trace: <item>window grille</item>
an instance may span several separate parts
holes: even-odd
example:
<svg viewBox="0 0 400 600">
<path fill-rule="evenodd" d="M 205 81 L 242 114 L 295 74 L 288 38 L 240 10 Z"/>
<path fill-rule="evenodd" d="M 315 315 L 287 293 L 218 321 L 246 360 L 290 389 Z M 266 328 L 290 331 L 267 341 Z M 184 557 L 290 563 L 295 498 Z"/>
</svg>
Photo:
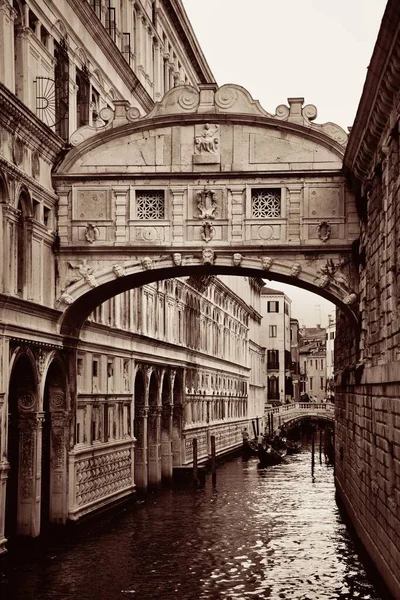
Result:
<svg viewBox="0 0 400 600">
<path fill-rule="evenodd" d="M 145 220 L 158 219 L 165 219 L 165 209 L 164 192 L 157 190 L 149 190 L 145 191 L 136 191 L 136 215 L 137 219 Z"/>
<path fill-rule="evenodd" d="M 251 195 L 252 203 L 252 218 L 275 218 L 281 216 L 281 189 L 269 189 L 265 188 L 263 189 L 252 189 Z"/>
</svg>

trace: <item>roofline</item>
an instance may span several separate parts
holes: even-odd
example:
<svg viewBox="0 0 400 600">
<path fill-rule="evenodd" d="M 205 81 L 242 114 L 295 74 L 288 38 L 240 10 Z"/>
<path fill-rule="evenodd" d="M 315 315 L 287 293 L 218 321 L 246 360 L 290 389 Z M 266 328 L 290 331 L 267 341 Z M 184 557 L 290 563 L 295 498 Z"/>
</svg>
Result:
<svg viewBox="0 0 400 600">
<path fill-rule="evenodd" d="M 161 0 L 169 17 L 173 23 L 196 72 L 199 78 L 199 83 L 215 83 L 214 76 L 203 53 L 188 16 L 183 5 L 182 0 Z"/>
<path fill-rule="evenodd" d="M 354 176 L 361 182 L 367 175 L 380 138 L 389 116 L 387 106 L 393 103 L 394 96 L 398 93 L 399 77 L 392 65 L 397 61 L 396 53 L 400 55 L 400 5 L 398 0 L 388 0 L 372 55 L 358 108 L 353 126 L 351 130 L 344 158 L 344 167 L 346 172 Z"/>
</svg>

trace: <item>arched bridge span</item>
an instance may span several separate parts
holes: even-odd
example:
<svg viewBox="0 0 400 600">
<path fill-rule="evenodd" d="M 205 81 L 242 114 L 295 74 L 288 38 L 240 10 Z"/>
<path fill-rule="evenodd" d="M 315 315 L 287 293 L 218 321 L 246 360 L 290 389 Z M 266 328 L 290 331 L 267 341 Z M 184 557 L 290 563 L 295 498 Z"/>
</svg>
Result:
<svg viewBox="0 0 400 600">
<path fill-rule="evenodd" d="M 280 105 L 274 114 L 267 113 L 242 87 L 206 85 L 197 90 L 189 86 L 174 87 L 144 118 L 124 101 L 115 101 L 115 111 L 105 110 L 101 115 L 106 124 L 101 128 L 83 127 L 72 136 L 71 142 L 75 145 L 55 171 L 54 180 L 59 202 L 57 307 L 62 310 L 60 329 L 65 336 L 77 336 L 86 318 L 96 306 L 115 295 L 145 283 L 171 277 L 228 274 L 261 277 L 289 283 L 314 291 L 343 308 L 357 325 L 358 277 L 352 263 L 352 243 L 358 235 L 358 220 L 354 199 L 347 187 L 341 166 L 348 134 L 334 124 L 315 125 L 316 108 L 311 105 L 303 106 L 303 98 L 290 98 L 288 106 Z"/>
</svg>

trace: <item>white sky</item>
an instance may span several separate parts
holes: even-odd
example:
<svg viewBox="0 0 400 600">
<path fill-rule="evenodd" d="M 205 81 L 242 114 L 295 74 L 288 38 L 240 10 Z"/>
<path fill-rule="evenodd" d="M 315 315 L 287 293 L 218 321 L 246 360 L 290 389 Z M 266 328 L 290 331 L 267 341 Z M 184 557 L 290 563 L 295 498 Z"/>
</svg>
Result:
<svg viewBox="0 0 400 600">
<path fill-rule="evenodd" d="M 346 129 L 353 123 L 370 59 L 386 4 L 386 0 L 286 0 L 282 2 L 274 0 L 184 0 L 183 3 L 208 63 L 219 86 L 225 83 L 236 83 L 246 88 L 265 110 L 273 114 L 278 105 L 287 103 L 287 97 L 305 97 L 305 104 L 315 104 L 318 110 L 317 123 L 334 122 Z M 335 311 L 334 305 L 315 295 L 297 288 L 271 281 L 267 285 L 285 292 L 292 300 L 292 316 L 299 319 L 301 325 L 312 327 L 318 323 L 327 324 L 327 315 Z"/>
</svg>

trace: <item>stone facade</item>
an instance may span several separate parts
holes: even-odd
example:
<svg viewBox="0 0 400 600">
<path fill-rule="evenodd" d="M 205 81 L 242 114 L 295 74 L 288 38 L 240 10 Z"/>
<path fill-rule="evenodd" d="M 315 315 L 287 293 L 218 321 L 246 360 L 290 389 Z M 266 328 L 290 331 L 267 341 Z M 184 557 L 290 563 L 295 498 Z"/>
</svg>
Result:
<svg viewBox="0 0 400 600">
<path fill-rule="evenodd" d="M 335 471 L 337 488 L 360 537 L 395 598 L 400 598 L 400 513 L 400 329 L 398 291 L 398 274 L 400 267 L 399 136 L 400 102 L 400 10 L 397 2 L 389 1 L 385 12 L 344 161 L 345 170 L 356 193 L 361 226 L 359 242 L 353 247 L 359 274 L 359 331 L 348 329 L 338 313 L 335 352 L 336 386 L 336 464 Z"/>
</svg>

